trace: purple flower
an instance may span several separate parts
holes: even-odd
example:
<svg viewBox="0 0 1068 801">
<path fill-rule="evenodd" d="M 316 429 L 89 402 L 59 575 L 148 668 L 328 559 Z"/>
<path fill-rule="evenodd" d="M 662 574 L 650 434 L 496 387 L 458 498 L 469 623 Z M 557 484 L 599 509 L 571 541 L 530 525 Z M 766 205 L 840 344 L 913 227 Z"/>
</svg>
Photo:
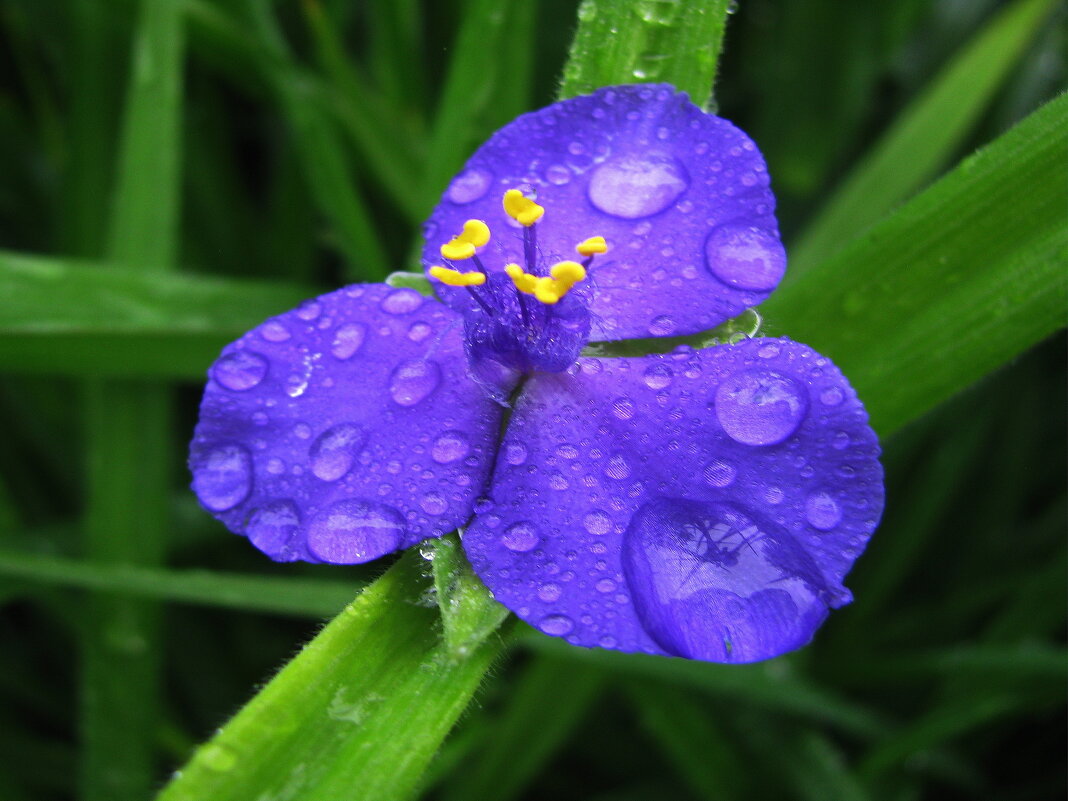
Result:
<svg viewBox="0 0 1068 801">
<path fill-rule="evenodd" d="M 440 299 L 381 284 L 350 286 L 266 322 L 229 346 L 211 369 L 190 458 L 196 493 L 207 509 L 274 559 L 357 564 L 464 526 L 463 543 L 472 564 L 498 601 L 543 631 L 580 645 L 738 663 L 769 658 L 807 643 L 829 611 L 852 598 L 841 582 L 874 529 L 884 502 L 878 443 L 855 392 L 830 360 L 784 337 L 632 358 L 581 357 L 586 342 L 687 334 L 707 330 L 765 299 L 786 269 L 765 164 L 753 143 L 731 123 L 704 113 L 667 85 L 611 87 L 519 117 L 484 144 L 450 185 L 426 226 L 424 260 Z"/>
</svg>

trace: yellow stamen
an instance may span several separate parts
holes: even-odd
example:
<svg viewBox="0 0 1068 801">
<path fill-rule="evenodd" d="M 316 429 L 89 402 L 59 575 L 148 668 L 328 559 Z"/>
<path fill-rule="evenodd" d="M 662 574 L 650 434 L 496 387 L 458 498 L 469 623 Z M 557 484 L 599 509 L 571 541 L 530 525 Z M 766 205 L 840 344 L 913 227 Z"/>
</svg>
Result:
<svg viewBox="0 0 1068 801">
<path fill-rule="evenodd" d="M 432 266 L 429 271 L 430 275 L 444 284 L 448 286 L 462 287 L 469 286 L 480 286 L 484 284 L 486 280 L 486 275 L 481 272 L 474 271 L 466 273 L 440 266 Z"/>
<path fill-rule="evenodd" d="M 483 220 L 471 219 L 465 222 L 462 233 L 440 247 L 441 256 L 452 261 L 469 259 L 475 255 L 476 248 L 484 246 L 490 240 L 490 229 Z"/>
<path fill-rule="evenodd" d="M 544 214 L 544 208 L 525 196 L 518 189 L 510 189 L 505 194 L 503 200 L 503 206 L 506 213 L 525 227 L 533 226 Z"/>
<path fill-rule="evenodd" d="M 517 264 L 508 264 L 505 268 L 506 273 L 511 277 L 518 290 L 526 294 L 532 294 L 540 302 L 551 305 L 559 302 L 576 283 L 585 279 L 586 271 L 581 264 L 571 261 L 563 261 L 553 266 L 550 271 L 550 277 L 540 277 L 527 273 Z"/>
<path fill-rule="evenodd" d="M 549 274 L 560 283 L 566 283 L 569 287 L 586 278 L 586 270 L 582 265 L 574 261 L 562 261 L 552 266 Z"/>
<path fill-rule="evenodd" d="M 607 244 L 605 240 L 602 236 L 595 236 L 587 239 L 576 246 L 576 251 L 581 255 L 586 256 L 590 256 L 607 252 Z"/>
<path fill-rule="evenodd" d="M 525 273 L 521 267 L 517 264 L 512 263 L 505 266 L 505 271 L 512 279 L 517 289 L 521 292 L 528 294 L 534 294 L 538 279 L 535 275 Z"/>
</svg>

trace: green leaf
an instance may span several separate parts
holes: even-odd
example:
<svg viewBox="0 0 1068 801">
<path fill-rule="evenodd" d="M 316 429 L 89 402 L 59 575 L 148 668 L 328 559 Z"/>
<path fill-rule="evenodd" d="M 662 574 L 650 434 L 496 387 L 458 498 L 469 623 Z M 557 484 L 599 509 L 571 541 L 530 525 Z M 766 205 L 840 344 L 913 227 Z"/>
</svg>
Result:
<svg viewBox="0 0 1068 801">
<path fill-rule="evenodd" d="M 579 23 L 559 91 L 561 99 L 589 93 L 603 86 L 647 82 L 667 82 L 688 93 L 696 105 L 705 106 L 710 100 L 728 15 L 733 6 L 730 0 L 584 0 L 578 10 Z"/>
<path fill-rule="evenodd" d="M 426 564 L 418 552 L 410 551 L 345 609 L 207 744 L 203 744 L 159 796 L 160 801 L 247 801 L 251 798 L 343 799 L 347 801 L 375 801 L 409 798 L 426 766 L 503 646 L 494 634 L 458 660 L 438 633 L 438 610 L 426 600 L 431 587 Z"/>
<path fill-rule="evenodd" d="M 785 282 L 796 280 L 809 267 L 838 250 L 932 177 L 963 140 L 1005 81 L 1055 4 L 1052 0 L 1019 0 L 997 16 L 933 81 L 926 91 L 906 109 L 830 199 L 790 253 L 790 268 Z"/>
<path fill-rule="evenodd" d="M 316 293 L 312 287 L 114 269 L 109 265 L 0 252 L 0 295 L 7 299 L 0 306 L 0 369 L 23 372 L 102 376 L 202 378 L 221 348 L 270 316 L 283 312 Z"/>
<path fill-rule="evenodd" d="M 1068 201 L 1068 189 L 1063 179 L 1064 152 L 1068 144 L 1068 96 L 1059 97 L 954 169 L 951 173 L 828 260 L 808 270 L 802 280 L 784 287 L 761 306 L 768 328 L 802 341 L 834 359 L 864 400 L 876 430 L 888 435 L 1064 325 L 1065 255 L 1068 233 L 1064 210 Z"/>
<path fill-rule="evenodd" d="M 473 571 L 464 553 L 457 535 L 453 534 L 424 544 L 424 555 L 432 560 L 435 591 L 441 614 L 444 638 L 452 654 L 457 658 L 462 658 L 500 626 L 510 612 L 491 597 L 486 587 Z"/>
<path fill-rule="evenodd" d="M 201 570 L 170 570 L 130 565 L 106 564 L 0 550 L 0 576 L 87 589 L 100 590 L 119 595 L 230 608 L 256 612 L 322 618 L 336 614 L 352 596 L 358 584 L 338 580 L 304 579 L 297 577 L 270 577 Z"/>
</svg>

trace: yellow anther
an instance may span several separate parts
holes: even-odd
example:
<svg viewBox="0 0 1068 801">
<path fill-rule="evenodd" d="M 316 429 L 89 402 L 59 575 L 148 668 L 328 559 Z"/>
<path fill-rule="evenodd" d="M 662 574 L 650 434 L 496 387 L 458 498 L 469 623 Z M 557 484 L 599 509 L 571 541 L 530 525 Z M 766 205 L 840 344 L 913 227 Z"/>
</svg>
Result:
<svg viewBox="0 0 1068 801">
<path fill-rule="evenodd" d="M 476 248 L 486 245 L 490 238 L 490 229 L 483 220 L 471 219 L 465 222 L 462 233 L 440 247 L 441 256 L 452 261 L 469 259 L 475 255 Z"/>
<path fill-rule="evenodd" d="M 565 286 L 552 278 L 542 277 L 537 279 L 534 294 L 537 300 L 548 305 L 552 305 L 558 302 L 570 288 L 570 286 Z"/>
<path fill-rule="evenodd" d="M 444 284 L 448 286 L 462 287 L 467 286 L 480 286 L 484 284 L 486 280 L 486 275 L 481 272 L 474 271 L 466 273 L 440 266 L 432 266 L 429 271 L 430 275 Z"/>
<path fill-rule="evenodd" d="M 586 270 L 582 265 L 574 261 L 562 261 L 552 266 L 550 271 L 551 277 L 561 283 L 566 283 L 569 287 L 586 278 Z"/>
<path fill-rule="evenodd" d="M 586 256 L 590 256 L 607 252 L 607 244 L 605 240 L 602 236 L 595 236 L 587 239 L 576 246 L 576 251 L 581 255 Z"/>
<path fill-rule="evenodd" d="M 525 196 L 518 189 L 511 189 L 505 192 L 503 200 L 503 208 L 508 215 L 524 226 L 528 227 L 534 225 L 544 214 L 544 208 Z"/>
<path fill-rule="evenodd" d="M 528 294 L 534 294 L 538 280 L 537 276 L 531 274 L 525 273 L 521 267 L 517 264 L 512 263 L 505 266 L 505 271 L 512 279 L 517 289 L 521 292 Z"/>
</svg>

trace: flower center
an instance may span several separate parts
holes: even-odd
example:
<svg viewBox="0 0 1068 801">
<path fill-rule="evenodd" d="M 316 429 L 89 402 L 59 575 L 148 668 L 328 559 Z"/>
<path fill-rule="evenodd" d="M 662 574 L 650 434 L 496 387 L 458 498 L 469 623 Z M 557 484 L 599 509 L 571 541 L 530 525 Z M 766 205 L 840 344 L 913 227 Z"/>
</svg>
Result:
<svg viewBox="0 0 1068 801">
<path fill-rule="evenodd" d="M 582 261 L 559 260 L 546 269 L 538 260 L 537 227 L 546 210 L 515 188 L 504 193 L 503 206 L 505 213 L 523 227 L 523 265 L 508 262 L 502 272 L 488 273 L 477 252 L 490 242 L 490 228 L 483 220 L 467 220 L 459 234 L 440 247 L 440 253 L 452 266 L 434 266 L 429 269 L 430 276 L 446 286 L 465 288 L 476 304 L 464 313 L 466 350 L 476 375 L 486 371 L 487 363 L 522 373 L 535 371 L 558 372 L 567 369 L 575 360 L 589 335 L 590 321 L 582 293 L 571 293 L 575 287 L 585 281 L 594 256 L 608 251 L 604 237 L 595 236 L 582 241 L 575 248 Z M 463 271 L 456 268 L 456 263 L 469 260 L 476 269 Z"/>
</svg>

